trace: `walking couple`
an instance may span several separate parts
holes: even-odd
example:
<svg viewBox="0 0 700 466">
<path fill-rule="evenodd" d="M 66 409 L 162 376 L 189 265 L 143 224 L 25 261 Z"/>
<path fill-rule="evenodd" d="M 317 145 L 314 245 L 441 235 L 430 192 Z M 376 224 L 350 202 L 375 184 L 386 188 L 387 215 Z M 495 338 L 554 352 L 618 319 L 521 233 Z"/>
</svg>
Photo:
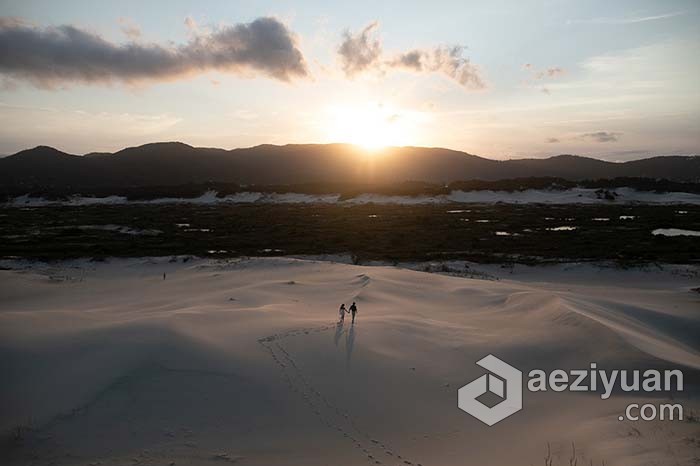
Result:
<svg viewBox="0 0 700 466">
<path fill-rule="evenodd" d="M 339 312 L 339 320 L 340 322 L 344 322 L 345 314 L 347 313 L 351 313 L 352 315 L 352 323 L 354 323 L 357 311 L 357 307 L 355 302 L 353 302 L 348 311 L 348 308 L 347 310 L 344 303 L 340 305 Z"/>
</svg>

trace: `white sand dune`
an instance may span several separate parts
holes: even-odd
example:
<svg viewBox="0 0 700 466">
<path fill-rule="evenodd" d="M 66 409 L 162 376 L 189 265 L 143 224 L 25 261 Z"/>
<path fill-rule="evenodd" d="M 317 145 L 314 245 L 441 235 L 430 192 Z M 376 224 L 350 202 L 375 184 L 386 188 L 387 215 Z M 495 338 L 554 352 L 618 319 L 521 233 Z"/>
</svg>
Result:
<svg viewBox="0 0 700 466">
<path fill-rule="evenodd" d="M 239 204 L 260 203 L 283 204 L 305 203 L 340 204 L 388 204 L 407 205 L 461 203 L 478 203 L 491 204 L 495 203 L 524 204 L 532 203 L 547 204 L 657 204 L 666 205 L 681 204 L 700 205 L 700 195 L 680 192 L 660 193 L 640 191 L 623 187 L 614 190 L 619 196 L 613 201 L 598 197 L 595 189 L 581 188 L 558 190 L 488 191 L 453 191 L 448 195 L 422 196 L 394 196 L 365 193 L 349 199 L 341 200 L 341 194 L 319 194 L 243 192 L 219 197 L 216 191 L 210 190 L 196 198 L 162 198 L 145 201 L 129 201 L 125 196 L 92 197 L 74 196 L 66 200 L 58 201 L 25 195 L 14 198 L 5 205 L 20 207 L 35 207 L 51 205 L 68 205 L 73 206 L 135 204 L 175 204 L 179 203 L 198 204 Z"/>
<path fill-rule="evenodd" d="M 50 264 L 11 262 L 0 273 L 0 347 L 2 431 L 30 423 L 20 447 L 2 447 L 2 464 L 164 464 L 191 465 L 232 463 L 244 465 L 541 465 L 550 443 L 554 465 L 568 465 L 574 441 L 579 465 L 696 464 L 700 432 L 698 422 L 617 421 L 627 403 L 668 401 L 667 394 L 614 394 L 608 401 L 590 393 L 525 393 L 525 409 L 490 428 L 457 408 L 457 389 L 484 373 L 474 362 L 491 353 L 522 370 L 587 368 L 592 361 L 609 368 L 682 368 L 685 374 L 684 409 L 698 409 L 697 384 L 700 366 L 700 295 L 690 290 L 698 285 L 698 268 L 678 268 L 621 270 L 584 265 L 507 268 L 480 266 L 482 271 L 501 280 L 476 280 L 391 267 L 371 267 L 286 258 L 225 261 L 148 259 L 111 260 L 105 263 L 78 261 Z M 336 325 L 338 303 L 356 301 L 360 307 L 356 324 Z"/>
</svg>

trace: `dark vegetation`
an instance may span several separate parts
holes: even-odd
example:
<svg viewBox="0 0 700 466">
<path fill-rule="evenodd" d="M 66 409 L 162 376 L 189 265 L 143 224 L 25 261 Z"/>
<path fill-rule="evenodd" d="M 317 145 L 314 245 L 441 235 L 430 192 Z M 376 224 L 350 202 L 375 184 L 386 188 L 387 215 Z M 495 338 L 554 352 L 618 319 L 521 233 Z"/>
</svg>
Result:
<svg viewBox="0 0 700 466">
<path fill-rule="evenodd" d="M 578 187 L 611 190 L 622 187 L 627 187 L 639 190 L 661 193 L 670 192 L 700 193 L 700 183 L 673 181 L 662 179 L 638 178 L 622 178 L 572 181 L 561 178 L 549 177 L 528 177 L 493 181 L 477 180 L 458 181 L 445 184 L 440 184 L 416 181 L 378 184 L 360 183 L 303 183 L 280 185 L 241 185 L 233 183 L 194 183 L 182 185 L 148 186 L 129 186 L 125 187 L 113 186 L 51 186 L 47 185 L 25 186 L 0 186 L 0 203 L 25 194 L 52 200 L 63 200 L 75 195 L 95 197 L 104 197 L 114 195 L 123 196 L 132 201 L 149 200 L 160 198 L 195 198 L 211 190 L 216 191 L 219 197 L 242 192 L 324 194 L 339 193 L 343 201 L 365 193 L 408 196 L 435 195 L 444 195 L 456 190 L 467 191 L 489 190 L 500 191 L 520 191 L 531 189 L 565 190 Z"/>
<path fill-rule="evenodd" d="M 691 263 L 700 261 L 700 238 L 686 236 L 672 237 L 654 236 L 650 232 L 657 228 L 676 228 L 700 230 L 700 210 L 695 206 L 611 205 L 554 205 L 462 204 L 409 206 L 393 205 L 341 205 L 265 204 L 204 206 L 187 204 L 157 205 L 140 204 L 113 206 L 10 208 L 0 209 L 0 256 L 51 259 L 82 257 L 195 255 L 240 256 L 327 254 L 351 254 L 356 260 L 417 261 L 456 258 L 480 261 L 542 262 L 564 260 L 613 260 L 626 263 L 655 262 Z M 135 234 L 92 228 L 96 225 L 117 225 L 132 228 L 131 233 L 144 230 L 147 234 Z M 553 231 L 548 228 L 575 226 L 575 231 Z M 619 216 L 634 216 L 630 220 Z"/>
</svg>

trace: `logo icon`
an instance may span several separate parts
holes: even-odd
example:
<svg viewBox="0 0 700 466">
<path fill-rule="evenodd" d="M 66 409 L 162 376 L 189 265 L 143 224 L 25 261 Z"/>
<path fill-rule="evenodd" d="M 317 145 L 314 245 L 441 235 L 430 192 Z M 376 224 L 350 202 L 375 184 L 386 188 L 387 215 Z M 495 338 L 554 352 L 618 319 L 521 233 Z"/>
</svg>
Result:
<svg viewBox="0 0 700 466">
<path fill-rule="evenodd" d="M 475 363 L 491 372 L 458 389 L 458 404 L 459 408 L 488 425 L 492 426 L 522 409 L 522 372 L 490 354 Z M 495 395 L 500 400 L 492 406 L 488 406 L 478 399 L 488 393 Z"/>
</svg>

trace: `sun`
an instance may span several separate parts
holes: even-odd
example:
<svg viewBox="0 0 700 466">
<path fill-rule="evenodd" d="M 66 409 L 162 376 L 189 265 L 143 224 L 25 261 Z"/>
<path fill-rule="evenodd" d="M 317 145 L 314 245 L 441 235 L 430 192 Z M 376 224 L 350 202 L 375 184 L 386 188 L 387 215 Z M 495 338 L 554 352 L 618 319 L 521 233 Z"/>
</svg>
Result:
<svg viewBox="0 0 700 466">
<path fill-rule="evenodd" d="M 364 105 L 352 105 L 336 106 L 329 109 L 326 123 L 326 139 L 330 141 L 350 143 L 361 147 L 371 152 L 380 150 L 388 146 L 404 146 L 413 144 L 415 133 L 411 128 L 415 119 L 410 115 L 387 106 L 379 104 L 368 104 Z"/>
</svg>

